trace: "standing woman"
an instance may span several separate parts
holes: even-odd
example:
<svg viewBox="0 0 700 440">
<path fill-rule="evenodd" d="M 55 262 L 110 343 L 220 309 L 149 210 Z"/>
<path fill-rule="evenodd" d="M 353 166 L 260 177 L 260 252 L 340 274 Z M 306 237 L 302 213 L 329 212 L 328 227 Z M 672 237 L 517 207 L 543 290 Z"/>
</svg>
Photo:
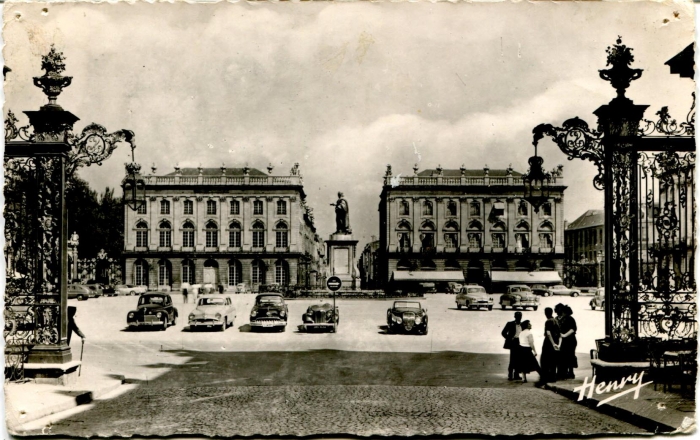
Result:
<svg viewBox="0 0 700 440">
<path fill-rule="evenodd" d="M 573 311 L 568 305 L 564 305 L 562 311 L 563 313 L 560 322 L 561 339 L 560 350 L 561 361 L 560 365 L 564 370 L 559 374 L 563 374 L 565 379 L 571 379 L 575 378 L 574 369 L 578 367 L 577 359 L 575 353 L 577 342 L 576 335 L 577 327 L 575 319 L 572 317 Z"/>
<path fill-rule="evenodd" d="M 559 362 L 560 336 L 559 324 L 557 319 L 553 318 L 553 309 L 548 307 L 544 311 L 547 320 L 544 329 L 544 340 L 542 348 L 541 365 L 543 373 L 543 379 L 545 382 L 556 381 L 557 366 Z"/>
<path fill-rule="evenodd" d="M 516 371 L 520 371 L 522 373 L 523 383 L 527 383 L 527 379 L 526 374 L 533 371 L 537 371 L 540 377 L 538 382 L 534 385 L 539 387 L 544 385 L 543 374 L 541 369 L 535 357 L 537 354 L 534 342 L 534 338 L 531 332 L 532 327 L 530 321 L 526 320 L 521 323 L 522 330 L 518 336 L 520 345 L 516 361 L 517 369 Z"/>
</svg>

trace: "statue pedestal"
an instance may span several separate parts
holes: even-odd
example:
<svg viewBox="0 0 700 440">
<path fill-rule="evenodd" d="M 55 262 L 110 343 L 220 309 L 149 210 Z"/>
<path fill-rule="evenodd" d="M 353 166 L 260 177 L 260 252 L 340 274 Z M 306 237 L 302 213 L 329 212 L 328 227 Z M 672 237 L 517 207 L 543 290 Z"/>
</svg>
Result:
<svg viewBox="0 0 700 440">
<path fill-rule="evenodd" d="M 358 275 L 355 262 L 356 258 L 356 247 L 359 240 L 354 240 L 352 234 L 333 233 L 326 242 L 330 276 L 336 276 L 341 279 L 342 283 L 341 290 L 356 290 L 357 287 L 356 282 Z"/>
</svg>

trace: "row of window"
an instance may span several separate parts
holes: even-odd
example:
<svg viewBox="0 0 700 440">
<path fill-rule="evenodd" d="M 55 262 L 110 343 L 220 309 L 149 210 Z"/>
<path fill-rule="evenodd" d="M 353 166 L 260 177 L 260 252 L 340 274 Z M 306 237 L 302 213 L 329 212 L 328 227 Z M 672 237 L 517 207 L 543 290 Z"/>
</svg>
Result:
<svg viewBox="0 0 700 440">
<path fill-rule="evenodd" d="M 526 249 L 530 247 L 530 233 L 516 233 L 514 236 L 516 248 Z M 502 232 L 491 233 L 492 247 L 497 248 L 505 248 L 507 244 L 506 234 Z M 434 233 L 420 233 L 421 247 L 425 250 L 435 248 Z M 459 241 L 459 233 L 444 233 L 445 248 L 450 249 L 457 249 Z M 482 233 L 478 232 L 473 232 L 467 234 L 469 248 L 482 248 Z M 410 234 L 405 232 L 401 232 L 397 235 L 400 249 L 409 249 L 412 247 Z M 553 233 L 539 233 L 540 248 L 553 248 Z"/>
<path fill-rule="evenodd" d="M 410 203 L 404 199 L 399 202 L 399 215 L 404 216 L 410 216 Z M 481 202 L 471 202 L 469 206 L 469 216 L 481 216 Z M 425 200 L 422 204 L 422 215 L 427 216 L 433 216 L 433 202 Z M 456 201 L 448 201 L 447 206 L 447 216 L 457 216 L 458 207 Z M 529 212 L 529 204 L 525 201 L 520 201 L 517 210 L 519 216 L 527 216 Z M 541 208 L 541 215 L 546 216 L 551 216 L 551 203 L 545 203 Z M 494 215 L 500 216 L 504 215 L 504 209 L 503 204 L 497 204 L 493 206 Z"/>
<path fill-rule="evenodd" d="M 205 247 L 218 247 L 219 230 L 216 222 L 210 221 L 205 226 Z M 159 247 L 172 247 L 172 229 L 169 222 L 163 221 L 159 226 Z M 190 222 L 185 222 L 182 228 L 182 247 L 191 248 L 195 246 L 195 226 Z M 288 247 L 288 229 L 287 224 L 283 222 L 279 222 L 276 226 L 275 235 L 275 246 L 279 248 L 284 248 Z M 260 222 L 255 222 L 252 227 L 253 231 L 253 248 L 261 248 L 265 246 L 265 226 Z M 147 247 L 149 230 L 146 222 L 141 221 L 136 224 L 136 247 Z M 229 225 L 228 247 L 241 247 L 241 227 L 238 222 L 234 222 Z"/>
<path fill-rule="evenodd" d="M 457 222 L 450 220 L 443 227 L 443 231 L 452 232 L 458 232 L 460 228 Z M 530 232 L 530 224 L 524 220 L 520 220 L 515 226 L 515 231 L 526 232 Z M 431 221 L 428 220 L 423 222 L 420 227 L 420 231 L 435 231 L 436 229 L 435 224 Z M 468 225 L 468 230 L 480 231 L 484 229 L 482 223 L 477 220 L 472 220 Z M 491 225 L 490 229 L 493 231 L 506 231 L 507 229 L 506 224 L 500 220 Z M 400 231 L 411 231 L 412 229 L 411 224 L 405 220 L 401 220 L 398 224 L 396 229 Z M 552 223 L 546 220 L 539 225 L 538 230 L 548 232 L 550 232 L 554 230 Z"/>
<path fill-rule="evenodd" d="M 229 286 L 234 286 L 242 282 L 242 267 L 239 261 L 235 260 L 229 263 L 227 280 Z M 289 267 L 286 261 L 279 261 L 275 263 L 275 282 L 284 286 L 289 285 Z M 251 263 L 251 282 L 254 284 L 261 284 L 265 282 L 266 268 L 262 262 L 256 260 Z M 144 262 L 134 263 L 134 283 L 137 285 L 148 285 L 148 265 Z M 172 274 L 171 265 L 166 262 L 161 262 L 158 266 L 158 285 L 168 285 L 172 284 L 171 278 Z M 195 271 L 194 262 L 190 261 L 183 261 L 181 269 L 182 279 L 182 283 L 195 284 Z"/>
<path fill-rule="evenodd" d="M 218 206 L 217 202 L 214 200 L 207 200 L 206 205 L 206 215 L 216 215 Z M 171 202 L 167 200 L 160 200 L 160 215 L 169 215 L 171 212 Z M 194 211 L 194 202 L 191 200 L 185 200 L 183 203 L 183 215 L 193 215 Z M 260 200 L 253 200 L 253 215 L 263 215 L 264 211 L 264 203 Z M 278 200 L 276 204 L 276 211 L 277 215 L 287 215 L 287 202 L 283 200 Z M 232 200 L 230 203 L 230 215 L 240 215 L 240 202 L 236 200 Z M 146 203 L 138 207 L 137 214 L 147 214 L 147 208 Z"/>
</svg>

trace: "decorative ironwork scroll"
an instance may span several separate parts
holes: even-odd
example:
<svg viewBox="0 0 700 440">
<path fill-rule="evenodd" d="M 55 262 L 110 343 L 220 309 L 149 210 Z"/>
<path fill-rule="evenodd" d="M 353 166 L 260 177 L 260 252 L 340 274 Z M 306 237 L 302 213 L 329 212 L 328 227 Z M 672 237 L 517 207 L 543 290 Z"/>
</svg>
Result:
<svg viewBox="0 0 700 440">
<path fill-rule="evenodd" d="M 126 142 L 132 150 L 135 148 L 135 136 L 133 131 L 123 129 L 108 134 L 105 127 L 95 123 L 91 123 L 83 129 L 80 135 L 76 136 L 72 133 L 68 133 L 68 143 L 72 146 L 66 166 L 66 171 L 67 175 L 71 174 L 78 168 L 94 164 L 101 165 L 103 161 L 109 158 L 120 142 Z"/>
<path fill-rule="evenodd" d="M 644 119 L 642 122 L 643 126 L 639 128 L 640 135 L 647 136 L 653 135 L 670 136 L 686 136 L 693 137 L 695 134 L 694 124 L 695 118 L 695 92 L 692 93 L 692 104 L 685 121 L 679 123 L 670 116 L 667 106 L 662 107 L 656 114 L 659 118 L 656 122 Z"/>
</svg>

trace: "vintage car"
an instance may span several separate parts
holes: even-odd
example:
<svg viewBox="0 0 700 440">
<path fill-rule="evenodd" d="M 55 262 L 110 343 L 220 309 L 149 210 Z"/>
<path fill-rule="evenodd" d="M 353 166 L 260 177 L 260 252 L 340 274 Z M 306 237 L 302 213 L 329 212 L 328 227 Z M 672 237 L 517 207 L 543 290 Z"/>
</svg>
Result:
<svg viewBox="0 0 700 440">
<path fill-rule="evenodd" d="M 322 304 L 318 304 L 310 305 L 302 316 L 302 330 L 310 331 L 313 330 L 328 330 L 332 332 L 337 331 L 337 327 L 339 323 L 339 310 L 337 306 L 334 308 L 332 304 L 328 303 L 324 303 Z"/>
<path fill-rule="evenodd" d="M 256 296 L 254 305 L 250 313 L 250 325 L 252 329 L 263 328 L 275 328 L 280 331 L 284 331 L 286 327 L 288 318 L 288 309 L 286 304 L 282 295 L 278 293 L 263 293 Z"/>
<path fill-rule="evenodd" d="M 561 285 L 557 285 L 549 286 L 547 290 L 548 294 L 545 296 L 558 295 L 568 295 L 574 297 L 578 297 L 581 293 L 580 289 L 570 289 L 565 286 L 560 284 Z"/>
<path fill-rule="evenodd" d="M 166 293 L 153 292 L 141 295 L 139 299 L 137 309 L 129 312 L 127 315 L 127 323 L 129 328 L 136 327 L 157 327 L 164 331 L 168 326 L 176 324 L 176 320 L 178 316 L 178 311 L 174 306 L 170 295 Z"/>
<path fill-rule="evenodd" d="M 216 328 L 222 331 L 226 330 L 229 326 L 233 326 L 236 315 L 236 311 L 229 296 L 216 295 L 203 295 L 199 297 L 195 310 L 189 314 L 188 321 L 190 330 L 202 328 Z"/>
<path fill-rule="evenodd" d="M 250 292 L 245 283 L 240 283 L 236 285 L 236 289 L 237 293 L 248 293 Z"/>
<path fill-rule="evenodd" d="M 92 285 L 87 285 L 85 286 L 89 288 L 91 292 L 91 297 L 99 298 L 105 295 L 102 285 L 98 284 L 90 284 Z"/>
<path fill-rule="evenodd" d="M 449 282 L 448 285 L 448 293 L 453 294 L 458 294 L 461 290 L 463 286 L 464 285 L 459 283 L 453 282 Z"/>
<path fill-rule="evenodd" d="M 534 310 L 538 310 L 539 301 L 539 297 L 533 294 L 529 286 L 525 285 L 507 285 L 506 293 L 501 296 L 499 301 L 502 309 L 504 309 L 508 306 L 514 309 L 517 308 L 521 308 L 524 310 L 529 307 Z"/>
<path fill-rule="evenodd" d="M 545 296 L 549 296 L 550 294 L 548 291 L 548 286 L 541 284 L 535 284 L 530 286 L 530 287 L 532 291 L 535 295 Z"/>
<path fill-rule="evenodd" d="M 67 299 L 78 299 L 79 301 L 86 300 L 92 297 L 96 297 L 95 292 L 91 290 L 88 286 L 81 284 L 67 284 Z"/>
<path fill-rule="evenodd" d="M 600 308 L 602 311 L 605 307 L 605 288 L 598 288 L 595 293 L 589 304 L 593 310 Z"/>
<path fill-rule="evenodd" d="M 118 295 L 131 295 L 142 294 L 147 292 L 147 286 L 123 285 L 118 285 L 114 287 Z"/>
<path fill-rule="evenodd" d="M 419 301 L 403 300 L 397 300 L 390 309 L 387 310 L 387 333 L 393 333 L 397 331 L 414 332 L 425 335 L 428 335 L 428 320 L 427 309 L 424 309 Z"/>
<path fill-rule="evenodd" d="M 463 307 L 470 309 L 474 308 L 476 309 L 485 308 L 492 311 L 493 305 L 493 298 L 490 297 L 482 286 L 474 285 L 468 285 L 462 287 L 459 293 L 457 294 L 456 299 L 457 308 L 460 309 Z"/>
</svg>

